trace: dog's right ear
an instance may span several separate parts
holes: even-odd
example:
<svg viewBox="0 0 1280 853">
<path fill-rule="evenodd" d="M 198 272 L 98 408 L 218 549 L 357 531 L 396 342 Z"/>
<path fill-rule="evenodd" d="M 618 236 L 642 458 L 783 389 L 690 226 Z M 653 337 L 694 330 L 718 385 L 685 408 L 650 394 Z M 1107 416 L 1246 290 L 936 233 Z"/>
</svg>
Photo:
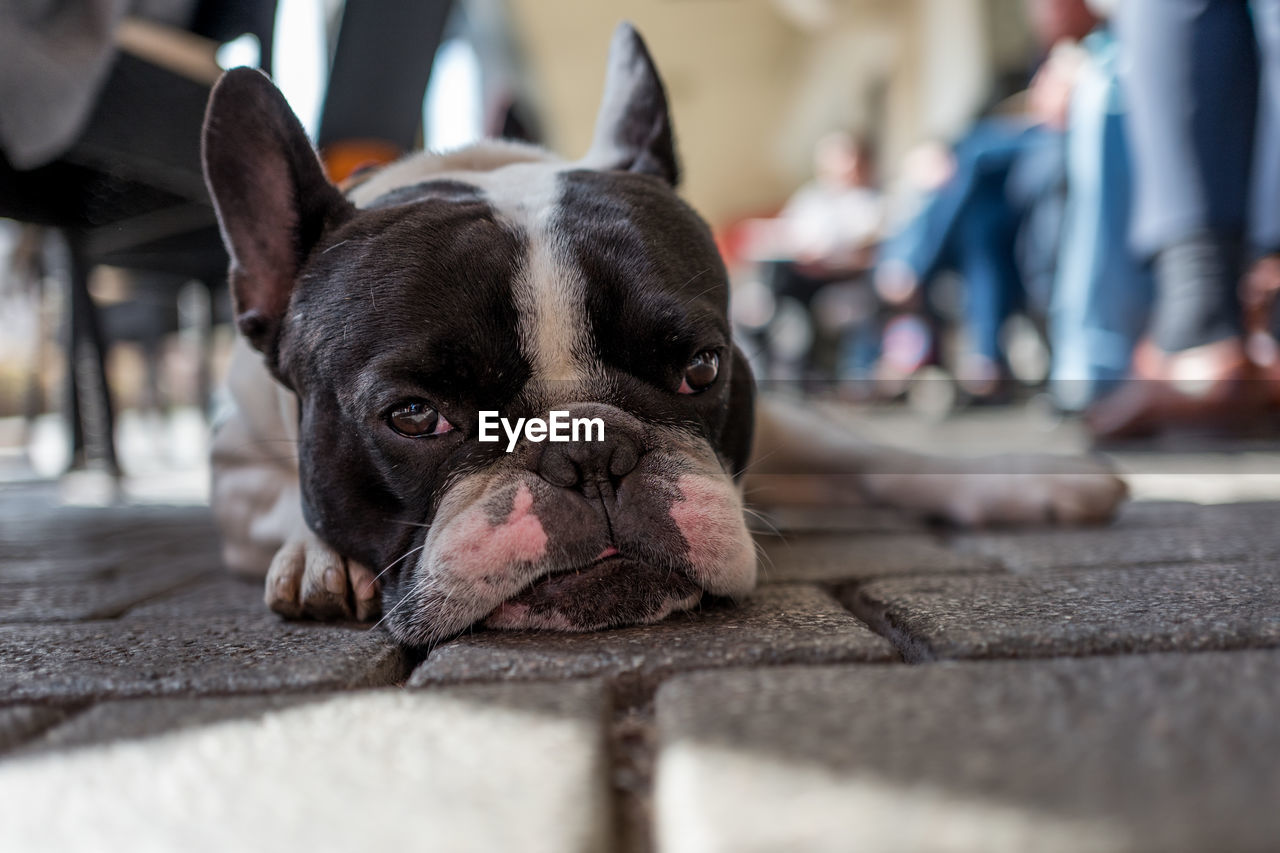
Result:
<svg viewBox="0 0 1280 853">
<path fill-rule="evenodd" d="M 593 142 L 581 164 L 592 169 L 629 171 L 655 175 L 674 187 L 679 183 L 680 174 L 666 92 L 654 63 L 642 38 L 630 23 L 624 21 L 616 28 L 610 47 L 604 94 L 597 116 Z"/>
<path fill-rule="evenodd" d="M 302 126 L 279 91 L 263 73 L 249 68 L 236 68 L 223 75 L 211 93 L 203 131 L 204 174 L 216 210 L 223 239 L 231 260 L 229 277 L 237 326 L 249 342 L 261 352 L 272 354 L 301 265 L 326 230 L 353 215 L 354 208 L 328 180 Z"/>
</svg>

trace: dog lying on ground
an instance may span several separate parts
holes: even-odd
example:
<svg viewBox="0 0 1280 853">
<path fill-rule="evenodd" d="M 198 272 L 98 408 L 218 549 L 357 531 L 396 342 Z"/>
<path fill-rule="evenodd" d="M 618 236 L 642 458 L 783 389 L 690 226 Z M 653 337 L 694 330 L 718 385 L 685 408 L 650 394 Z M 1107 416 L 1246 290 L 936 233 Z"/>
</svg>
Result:
<svg viewBox="0 0 1280 853">
<path fill-rule="evenodd" d="M 728 281 L 708 227 L 676 194 L 677 161 L 664 89 L 642 40 L 626 23 L 615 34 L 594 140 L 585 158 L 568 163 L 537 147 L 489 141 L 453 153 L 416 155 L 387 166 L 343 194 L 328 182 L 300 124 L 266 76 L 247 68 L 229 71 L 212 92 L 204 133 L 205 171 L 226 243 L 239 336 L 228 381 L 235 407 L 215 436 L 213 502 L 231 569 L 266 578 L 266 602 L 284 616 L 365 620 L 377 617 L 405 645 L 431 644 L 474 625 L 580 631 L 658 620 L 710 596 L 746 596 L 756 581 L 756 555 L 744 518 L 743 494 L 844 505 L 883 504 L 964 524 L 1102 521 L 1124 499 L 1125 487 L 1103 464 L 1085 459 L 1027 457 L 954 462 L 873 447 L 793 402 L 755 399 L 754 380 L 727 322 Z"/>
</svg>

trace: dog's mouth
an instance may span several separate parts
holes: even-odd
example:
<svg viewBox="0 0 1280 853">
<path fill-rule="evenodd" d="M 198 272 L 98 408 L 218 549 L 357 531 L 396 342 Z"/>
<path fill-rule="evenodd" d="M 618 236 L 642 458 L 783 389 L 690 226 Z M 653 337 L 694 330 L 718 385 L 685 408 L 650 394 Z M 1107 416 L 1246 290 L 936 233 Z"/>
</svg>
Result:
<svg viewBox="0 0 1280 853">
<path fill-rule="evenodd" d="M 585 567 L 556 572 L 543 576 L 489 613 L 482 622 L 485 627 L 501 629 L 538 629 L 582 632 L 624 625 L 656 622 L 673 612 L 691 607 L 701 599 L 704 590 L 681 569 L 643 562 L 609 549 Z"/>
</svg>

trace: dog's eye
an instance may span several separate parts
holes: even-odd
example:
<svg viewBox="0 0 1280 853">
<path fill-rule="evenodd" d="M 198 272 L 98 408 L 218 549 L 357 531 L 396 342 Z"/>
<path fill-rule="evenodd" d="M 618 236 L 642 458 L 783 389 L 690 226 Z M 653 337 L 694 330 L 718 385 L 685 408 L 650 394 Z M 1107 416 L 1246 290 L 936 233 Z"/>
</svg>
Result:
<svg viewBox="0 0 1280 853">
<path fill-rule="evenodd" d="M 677 393 L 686 394 L 695 394 L 704 390 L 714 383 L 718 375 L 719 357 L 717 353 L 709 349 L 698 353 L 685 367 L 681 384 Z"/>
<path fill-rule="evenodd" d="M 396 406 L 387 414 L 387 421 L 393 430 L 407 437 L 415 438 L 441 435 L 454 429 L 453 425 L 440 415 L 438 411 L 425 401 L 409 401 Z"/>
</svg>

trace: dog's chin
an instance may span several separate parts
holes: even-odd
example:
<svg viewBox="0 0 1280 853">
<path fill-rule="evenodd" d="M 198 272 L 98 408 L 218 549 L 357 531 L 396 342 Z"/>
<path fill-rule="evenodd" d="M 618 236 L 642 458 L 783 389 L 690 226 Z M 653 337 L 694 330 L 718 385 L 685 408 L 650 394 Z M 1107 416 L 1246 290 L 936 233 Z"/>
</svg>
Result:
<svg viewBox="0 0 1280 853">
<path fill-rule="evenodd" d="M 681 570 L 656 566 L 620 556 L 612 556 L 580 569 L 555 573 L 543 577 L 493 610 L 482 622 L 484 627 L 508 630 L 530 629 L 581 632 L 634 624 L 647 624 L 659 621 L 672 613 L 694 607 L 701 599 L 704 591 Z"/>
</svg>

